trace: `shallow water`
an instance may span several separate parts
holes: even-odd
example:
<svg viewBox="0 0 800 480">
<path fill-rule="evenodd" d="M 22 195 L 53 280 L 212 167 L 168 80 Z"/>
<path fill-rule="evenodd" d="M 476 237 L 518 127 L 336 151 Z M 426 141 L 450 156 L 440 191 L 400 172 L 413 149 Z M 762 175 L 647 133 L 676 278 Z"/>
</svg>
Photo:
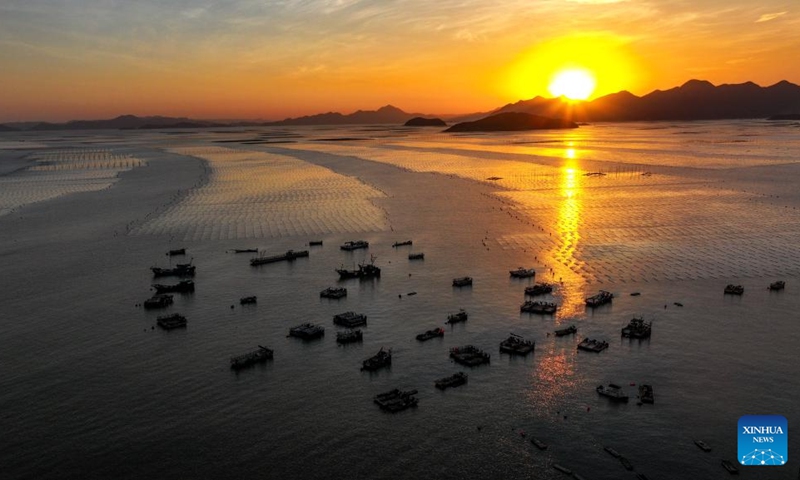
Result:
<svg viewBox="0 0 800 480">
<path fill-rule="evenodd" d="M 381 127 L 220 130 L 187 133 L 137 132 L 1 134 L 0 182 L 25 182 L 29 197 L 0 188 L 0 205 L 14 205 L 1 216 L 0 403 L 5 433 L 0 441 L 0 462 L 8 478 L 292 478 L 503 477 L 564 478 L 551 464 L 562 463 L 588 479 L 634 478 L 601 447 L 613 446 L 651 479 L 726 477 L 719 459 L 736 460 L 736 421 L 744 414 L 782 414 L 794 425 L 799 413 L 796 354 L 800 234 L 797 153 L 800 131 L 792 126 L 750 121 L 595 125 L 568 132 L 456 136 L 435 132 Z M 170 265 L 166 250 L 185 246 L 198 269 L 195 294 L 180 296 L 166 312 L 182 312 L 189 320 L 188 329 L 166 332 L 153 327 L 157 313 L 135 306 L 151 295 L 149 265 Z M 536 279 L 559 282 L 552 300 L 562 305 L 553 317 L 518 313 L 528 281 L 510 279 L 507 271 L 521 265 L 538 269 Z M 612 405 L 593 391 L 596 385 L 620 383 L 633 397 L 640 382 L 654 385 L 656 405 Z M 337 347 L 332 315 L 351 310 L 369 315 L 363 343 Z M 375 394 L 394 388 L 419 390 L 420 407 L 393 415 L 381 413 L 371 400 Z M 309 248 L 310 258 L 252 268 L 247 254 L 228 253 L 234 248 L 258 248 L 270 253 Z M 448 348 L 471 343 L 492 353 L 491 365 L 465 369 L 448 360 Z M 227 359 L 259 344 L 275 349 L 274 361 L 235 374 Z M 334 269 L 370 259 L 383 268 L 380 280 L 338 282 Z M 74 159 L 102 151 L 103 188 L 52 189 L 52 183 L 91 178 L 98 168 Z M 796 478 L 797 443 L 791 440 L 787 467 L 742 468 L 742 478 Z M 499 354 L 497 345 L 512 332 L 537 341 L 534 355 L 518 359 Z M 642 342 L 620 339 L 619 330 L 635 314 L 653 321 L 653 338 Z M 418 343 L 414 335 L 439 325 L 461 307 L 471 314 L 467 323 L 447 327 L 444 338 Z M 394 348 L 392 369 L 371 374 L 359 371 L 360 362 L 383 346 Z M 310 343 L 286 337 L 289 327 L 308 321 L 325 325 L 326 337 Z M 469 384 L 442 392 L 433 387 L 434 380 L 464 370 Z M 576 351 L 575 344 L 584 337 L 608 339 L 611 348 L 598 354 Z M 611 305 L 587 311 L 582 299 L 602 289 L 616 293 Z M 346 285 L 349 296 L 339 301 L 319 299 L 320 289 Z M 356 238 L 370 241 L 370 251 L 343 252 L 337 245 Z M 35 176 L 42 157 L 66 167 Z M 452 288 L 451 279 L 468 274 L 476 280 L 471 288 Z M 552 330 L 575 323 L 578 336 L 554 338 Z M 743 297 L 723 296 L 727 283 L 743 284 Z M 780 277 L 788 282 L 784 292 L 769 292 L 765 286 Z M 116 157 L 137 159 L 131 169 L 107 160 Z M 258 294 L 258 305 L 242 307 L 238 298 Z M 714 448 L 705 454 L 691 442 L 697 437 Z M 551 446 L 542 452 L 528 442 L 534 436 Z M 425 261 L 409 262 L 408 252 L 425 252 Z M 391 243 L 409 239 L 414 246 L 393 248 Z M 306 247 L 309 240 L 324 240 L 323 247 Z"/>
</svg>

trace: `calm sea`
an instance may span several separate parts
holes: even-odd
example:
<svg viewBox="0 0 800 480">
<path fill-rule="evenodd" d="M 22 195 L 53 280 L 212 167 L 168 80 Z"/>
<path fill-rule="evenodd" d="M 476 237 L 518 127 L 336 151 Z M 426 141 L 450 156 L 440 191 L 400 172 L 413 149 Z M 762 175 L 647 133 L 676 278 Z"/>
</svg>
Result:
<svg viewBox="0 0 800 480">
<path fill-rule="evenodd" d="M 791 122 L 733 121 L 725 122 L 598 124 L 567 131 L 461 136 L 393 127 L 223 129 L 219 131 L 0 133 L 0 477 L 5 478 L 569 478 L 551 466 L 559 463 L 587 479 L 682 479 L 725 478 L 722 459 L 736 463 L 737 420 L 744 414 L 779 414 L 789 419 L 789 460 L 784 467 L 740 467 L 742 479 L 795 479 L 800 448 L 792 432 L 800 417 L 799 312 L 800 304 L 800 125 Z M 194 294 L 175 294 L 175 304 L 162 312 L 141 309 L 153 282 L 172 283 L 177 279 L 153 279 L 148 267 L 190 261 L 197 267 Z M 525 288 L 538 280 L 556 283 L 554 294 L 540 298 L 560 305 L 555 316 L 519 314 Z M 349 310 L 368 315 L 362 343 L 337 347 L 333 315 Z M 419 407 L 394 414 L 382 413 L 371 398 L 393 388 L 418 391 Z M 269 254 L 308 249 L 310 257 L 253 268 L 235 249 L 257 248 Z M 461 367 L 448 359 L 449 348 L 472 344 L 492 354 L 489 366 Z M 371 260 L 383 270 L 379 280 L 340 282 L 334 269 Z M 236 373 L 228 360 L 259 345 L 274 349 L 274 360 Z M 499 343 L 513 333 L 536 341 L 535 352 L 525 358 L 499 354 Z M 641 341 L 620 338 L 620 330 L 635 315 L 652 322 L 652 338 Z M 393 348 L 392 368 L 372 373 L 360 371 L 361 362 L 383 347 Z M 306 322 L 324 325 L 325 337 L 308 343 L 287 336 L 290 327 Z M 188 317 L 188 328 L 164 332 L 155 325 L 156 315 L 176 312 Z M 618 405 L 595 393 L 596 386 L 618 383 L 632 399 Z M 442 392 L 433 381 L 460 371 L 469 374 L 468 384 Z M 586 337 L 608 340 L 610 347 L 599 354 L 576 351 L 577 341 Z M 602 289 L 615 293 L 613 304 L 590 310 L 582 301 Z M 346 286 L 349 295 L 340 301 L 321 299 L 318 292 L 329 286 Z M 656 403 L 637 406 L 637 386 L 652 384 Z M 418 343 L 414 335 L 441 325 L 447 331 L 442 338 Z M 467 323 L 445 326 L 447 315 L 463 308 L 470 314 Z M 536 268 L 535 279 L 512 280 L 509 269 Z M 341 251 L 341 242 L 369 240 L 369 250 Z M 578 335 L 555 338 L 552 331 L 574 323 Z M 630 460 L 634 472 L 603 450 L 610 446 Z M 473 276 L 473 287 L 452 288 L 453 277 Z M 742 284 L 743 296 L 722 295 L 726 284 Z M 239 306 L 239 297 L 258 295 L 257 305 Z M 785 279 L 786 290 L 771 293 L 768 284 Z M 183 246 L 188 255 L 169 258 L 165 252 Z M 713 447 L 707 454 L 693 444 L 697 438 Z M 550 445 L 544 452 L 530 443 L 533 437 Z M 425 252 L 424 261 L 408 261 L 413 252 Z M 414 245 L 394 248 L 392 243 L 411 239 Z"/>
</svg>

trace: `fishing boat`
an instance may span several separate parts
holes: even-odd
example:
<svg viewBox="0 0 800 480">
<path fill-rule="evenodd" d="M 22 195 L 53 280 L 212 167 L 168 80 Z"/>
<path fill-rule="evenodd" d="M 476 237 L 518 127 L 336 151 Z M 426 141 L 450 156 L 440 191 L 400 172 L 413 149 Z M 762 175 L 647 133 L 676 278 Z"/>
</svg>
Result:
<svg viewBox="0 0 800 480">
<path fill-rule="evenodd" d="M 553 464 L 553 468 L 563 473 L 570 475 L 572 474 L 572 470 L 559 464 Z"/>
<path fill-rule="evenodd" d="M 359 263 L 357 269 L 353 270 L 348 270 L 343 267 L 341 268 L 337 268 L 335 272 L 339 274 L 339 279 L 342 280 L 353 278 L 366 279 L 368 278 L 381 277 L 381 269 L 375 266 L 375 255 L 371 255 L 369 263 Z"/>
<path fill-rule="evenodd" d="M 239 370 L 273 358 L 273 350 L 267 348 L 259 345 L 257 349 L 242 355 L 231 357 L 230 362 L 232 369 Z"/>
<path fill-rule="evenodd" d="M 533 285 L 525 288 L 525 295 L 531 296 L 535 296 L 547 294 L 551 293 L 553 290 L 553 285 L 548 283 L 540 282 Z"/>
<path fill-rule="evenodd" d="M 586 299 L 585 302 L 587 306 L 594 308 L 611 302 L 613 298 L 613 294 L 609 292 L 601 290 L 599 293 Z"/>
<path fill-rule="evenodd" d="M 358 342 L 362 341 L 363 337 L 363 332 L 359 329 L 354 330 L 348 330 L 341 332 L 337 332 L 336 342 L 340 344 L 344 344 Z"/>
<path fill-rule="evenodd" d="M 303 339 L 304 340 L 308 340 L 318 338 L 324 336 L 324 328 L 321 326 L 315 325 L 311 323 L 305 323 L 291 328 L 289 332 L 289 336 Z"/>
<path fill-rule="evenodd" d="M 695 439 L 694 442 L 699 448 L 705 452 L 709 452 L 711 451 L 711 447 L 707 444 L 701 440 L 699 440 Z"/>
<path fill-rule="evenodd" d="M 629 398 L 624 392 L 621 387 L 615 384 L 611 383 L 607 386 L 599 385 L 596 389 L 597 393 L 610 399 L 614 401 L 621 402 L 628 402 Z"/>
<path fill-rule="evenodd" d="M 177 293 L 187 293 L 194 292 L 195 286 L 194 282 L 190 280 L 183 280 L 178 283 L 173 285 L 157 284 L 153 284 L 151 287 L 159 294 L 176 292 Z"/>
<path fill-rule="evenodd" d="M 359 326 L 363 326 L 367 324 L 367 316 L 363 314 L 357 314 L 351 311 L 350 311 L 339 314 L 333 316 L 333 323 L 340 326 L 351 328 Z"/>
<path fill-rule="evenodd" d="M 653 395 L 653 386 L 651 385 L 641 384 L 643 385 L 639 385 L 639 401 L 643 403 L 648 403 L 652 404 L 655 403 L 655 398 Z"/>
<path fill-rule="evenodd" d="M 160 309 L 165 308 L 172 304 L 173 304 L 173 296 L 171 295 L 157 294 L 144 301 L 143 305 L 145 309 Z"/>
<path fill-rule="evenodd" d="M 402 391 L 394 389 L 387 392 L 374 396 L 374 402 L 384 411 L 394 413 L 404 410 L 411 407 L 416 407 L 418 404 L 418 399 L 414 396 L 418 390 Z"/>
<path fill-rule="evenodd" d="M 424 257 L 424 253 L 420 252 L 421 253 L 412 253 L 408 254 L 408 259 L 411 260 L 424 260 L 425 256 Z"/>
<path fill-rule="evenodd" d="M 723 460 L 722 459 L 721 464 L 728 472 L 729 473 L 733 475 L 737 475 L 740 473 L 739 472 L 738 468 L 733 465 L 733 463 L 727 460 Z"/>
<path fill-rule="evenodd" d="M 471 345 L 468 345 L 460 347 L 453 347 L 450 351 L 450 357 L 456 362 L 460 364 L 472 367 L 484 364 L 488 364 L 490 361 L 490 355 Z"/>
<path fill-rule="evenodd" d="M 458 287 L 471 286 L 473 283 L 473 279 L 470 277 L 457 277 L 459 278 L 454 278 L 452 284 L 454 287 Z"/>
<path fill-rule="evenodd" d="M 643 339 L 650 337 L 651 333 L 652 322 L 645 322 L 642 317 L 634 317 L 629 322 L 629 324 L 621 329 L 621 336 L 626 338 Z"/>
<path fill-rule="evenodd" d="M 308 250 L 299 251 L 289 250 L 286 253 L 277 255 L 255 257 L 250 260 L 250 266 L 256 266 L 283 261 L 292 261 L 298 258 L 307 257 L 310 255 Z"/>
<path fill-rule="evenodd" d="M 169 250 L 166 256 L 173 256 L 184 255 L 186 254 L 186 250 L 185 248 L 182 248 L 178 249 Z"/>
<path fill-rule="evenodd" d="M 361 240 L 351 241 L 346 242 L 340 246 L 340 250 L 351 251 L 359 249 L 364 249 L 369 247 L 369 242 Z"/>
<path fill-rule="evenodd" d="M 561 329 L 555 330 L 555 335 L 559 337 L 577 333 L 577 329 L 575 325 L 569 325 L 571 326 Z"/>
<path fill-rule="evenodd" d="M 407 241 L 395 242 L 392 246 L 395 248 L 402 246 L 409 246 L 413 244 L 412 240 L 405 240 Z"/>
<path fill-rule="evenodd" d="M 457 313 L 453 314 L 449 314 L 447 318 L 447 324 L 453 324 L 467 321 L 468 317 L 468 313 L 464 309 L 460 309 Z"/>
<path fill-rule="evenodd" d="M 630 471 L 633 470 L 633 466 L 629 460 L 626 457 L 622 456 L 619 459 L 625 469 Z"/>
<path fill-rule="evenodd" d="M 604 446 L 603 449 L 615 458 L 619 459 L 621 456 L 621 454 L 617 451 L 611 447 L 607 446 Z"/>
<path fill-rule="evenodd" d="M 339 299 L 343 297 L 347 296 L 347 289 L 345 288 L 330 287 L 325 289 L 320 292 L 320 297 L 322 298 Z"/>
<path fill-rule="evenodd" d="M 448 377 L 445 377 L 435 381 L 435 386 L 437 389 L 444 390 L 448 388 L 455 387 L 462 385 L 467 383 L 468 375 L 462 372 L 460 372 L 455 374 Z"/>
<path fill-rule="evenodd" d="M 744 291 L 744 287 L 740 285 L 737 285 L 729 284 L 725 287 L 724 292 L 724 294 L 731 295 L 742 295 Z"/>
<path fill-rule="evenodd" d="M 598 353 L 608 348 L 609 344 L 604 341 L 595 340 L 595 339 L 584 338 L 577 346 L 577 349 L 587 351 Z"/>
<path fill-rule="evenodd" d="M 191 277 L 195 275 L 195 267 L 190 263 L 184 264 L 178 264 L 174 267 L 170 268 L 150 267 L 150 268 L 153 273 L 154 277 L 176 276 L 185 277 Z"/>
<path fill-rule="evenodd" d="M 243 249 L 233 249 L 232 251 L 237 254 L 242 253 L 258 253 L 258 249 L 256 248 L 247 248 Z"/>
<path fill-rule="evenodd" d="M 769 290 L 773 291 L 777 291 L 782 290 L 785 288 L 785 282 L 783 281 L 778 281 L 771 283 L 769 286 Z"/>
<path fill-rule="evenodd" d="M 500 343 L 500 352 L 515 355 L 526 355 L 534 351 L 535 346 L 535 342 L 528 340 L 526 340 L 521 336 L 511 333 L 510 337 Z"/>
<path fill-rule="evenodd" d="M 162 328 L 166 330 L 170 330 L 187 326 L 187 319 L 182 315 L 176 313 L 171 315 L 165 316 L 161 316 L 157 317 L 157 324 Z"/>
<path fill-rule="evenodd" d="M 317 240 L 313 241 L 309 241 L 308 245 L 311 246 L 321 246 L 323 245 L 323 241 L 321 240 Z"/>
<path fill-rule="evenodd" d="M 526 301 L 520 306 L 520 311 L 525 313 L 546 314 L 553 314 L 557 312 L 558 306 L 554 303 L 548 302 L 530 301 Z"/>
<path fill-rule="evenodd" d="M 257 302 L 257 297 L 255 296 L 246 296 L 248 297 L 244 297 L 240 298 L 240 303 L 241 305 L 250 304 L 256 304 Z"/>
<path fill-rule="evenodd" d="M 516 269 L 509 272 L 511 277 L 516 278 L 527 278 L 534 277 L 536 273 L 534 268 L 526 269 L 521 266 Z"/>
<path fill-rule="evenodd" d="M 363 361 L 361 370 L 374 371 L 391 365 L 392 355 L 391 349 L 385 349 L 382 347 L 375 355 Z"/>
<path fill-rule="evenodd" d="M 548 445 L 540 440 L 536 438 L 531 438 L 531 443 L 541 450 L 546 450 L 548 449 Z"/>
<path fill-rule="evenodd" d="M 416 339 L 419 341 L 426 341 L 438 337 L 443 337 L 445 332 L 441 327 L 440 327 L 427 331 L 421 334 L 416 335 Z"/>
</svg>

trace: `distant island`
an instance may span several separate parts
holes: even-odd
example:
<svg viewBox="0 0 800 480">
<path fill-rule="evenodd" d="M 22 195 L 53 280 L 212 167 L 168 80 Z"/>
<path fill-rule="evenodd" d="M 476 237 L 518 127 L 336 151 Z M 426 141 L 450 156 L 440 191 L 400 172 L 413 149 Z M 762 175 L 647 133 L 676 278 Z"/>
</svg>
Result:
<svg viewBox="0 0 800 480">
<path fill-rule="evenodd" d="M 557 129 L 578 128 L 577 124 L 571 121 L 562 119 L 545 117 L 526 113 L 514 112 L 507 112 L 493 115 L 476 121 L 464 122 L 456 124 L 445 130 L 445 132 L 468 132 L 491 131 L 519 131 L 549 129 Z"/>
<path fill-rule="evenodd" d="M 625 91 L 603 96 L 591 101 L 569 101 L 563 98 L 550 98 L 538 97 L 506 105 L 487 112 L 456 116 L 442 116 L 452 123 L 470 122 L 497 114 L 515 112 L 554 118 L 563 118 L 574 122 L 675 121 L 736 119 L 795 119 L 800 109 L 800 87 L 785 80 L 765 88 L 751 82 L 715 86 L 707 81 L 691 80 L 680 86 L 666 90 L 657 90 L 641 97 Z M 430 114 L 408 113 L 390 104 L 375 110 L 361 110 L 348 114 L 332 112 L 268 122 L 262 121 L 209 121 L 178 117 L 173 117 L 124 115 L 107 120 L 77 120 L 64 123 L 34 122 L 11 122 L 0 126 L 0 132 L 29 131 L 119 129 L 210 128 L 248 126 L 343 125 L 370 124 L 403 124 L 418 117 L 422 120 L 434 120 Z"/>
<path fill-rule="evenodd" d="M 414 117 L 406 122 L 403 126 L 418 127 L 423 127 L 432 126 L 440 127 L 448 125 L 442 119 L 436 118 Z"/>
<path fill-rule="evenodd" d="M 772 120 L 776 121 L 779 120 L 800 120 L 800 113 L 789 113 L 787 114 L 779 114 L 768 117 L 767 120 Z"/>
</svg>

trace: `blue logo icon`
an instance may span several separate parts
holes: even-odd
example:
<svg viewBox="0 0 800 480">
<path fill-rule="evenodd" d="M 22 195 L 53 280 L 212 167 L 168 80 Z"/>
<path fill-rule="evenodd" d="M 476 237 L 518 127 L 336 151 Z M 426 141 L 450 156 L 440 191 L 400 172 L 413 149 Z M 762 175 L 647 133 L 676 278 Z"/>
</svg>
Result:
<svg viewBox="0 0 800 480">
<path fill-rule="evenodd" d="M 767 466 L 784 465 L 788 460 L 788 424 L 785 417 L 778 415 L 747 415 L 740 417 L 738 424 L 738 457 L 740 464 L 748 466 Z"/>
</svg>

